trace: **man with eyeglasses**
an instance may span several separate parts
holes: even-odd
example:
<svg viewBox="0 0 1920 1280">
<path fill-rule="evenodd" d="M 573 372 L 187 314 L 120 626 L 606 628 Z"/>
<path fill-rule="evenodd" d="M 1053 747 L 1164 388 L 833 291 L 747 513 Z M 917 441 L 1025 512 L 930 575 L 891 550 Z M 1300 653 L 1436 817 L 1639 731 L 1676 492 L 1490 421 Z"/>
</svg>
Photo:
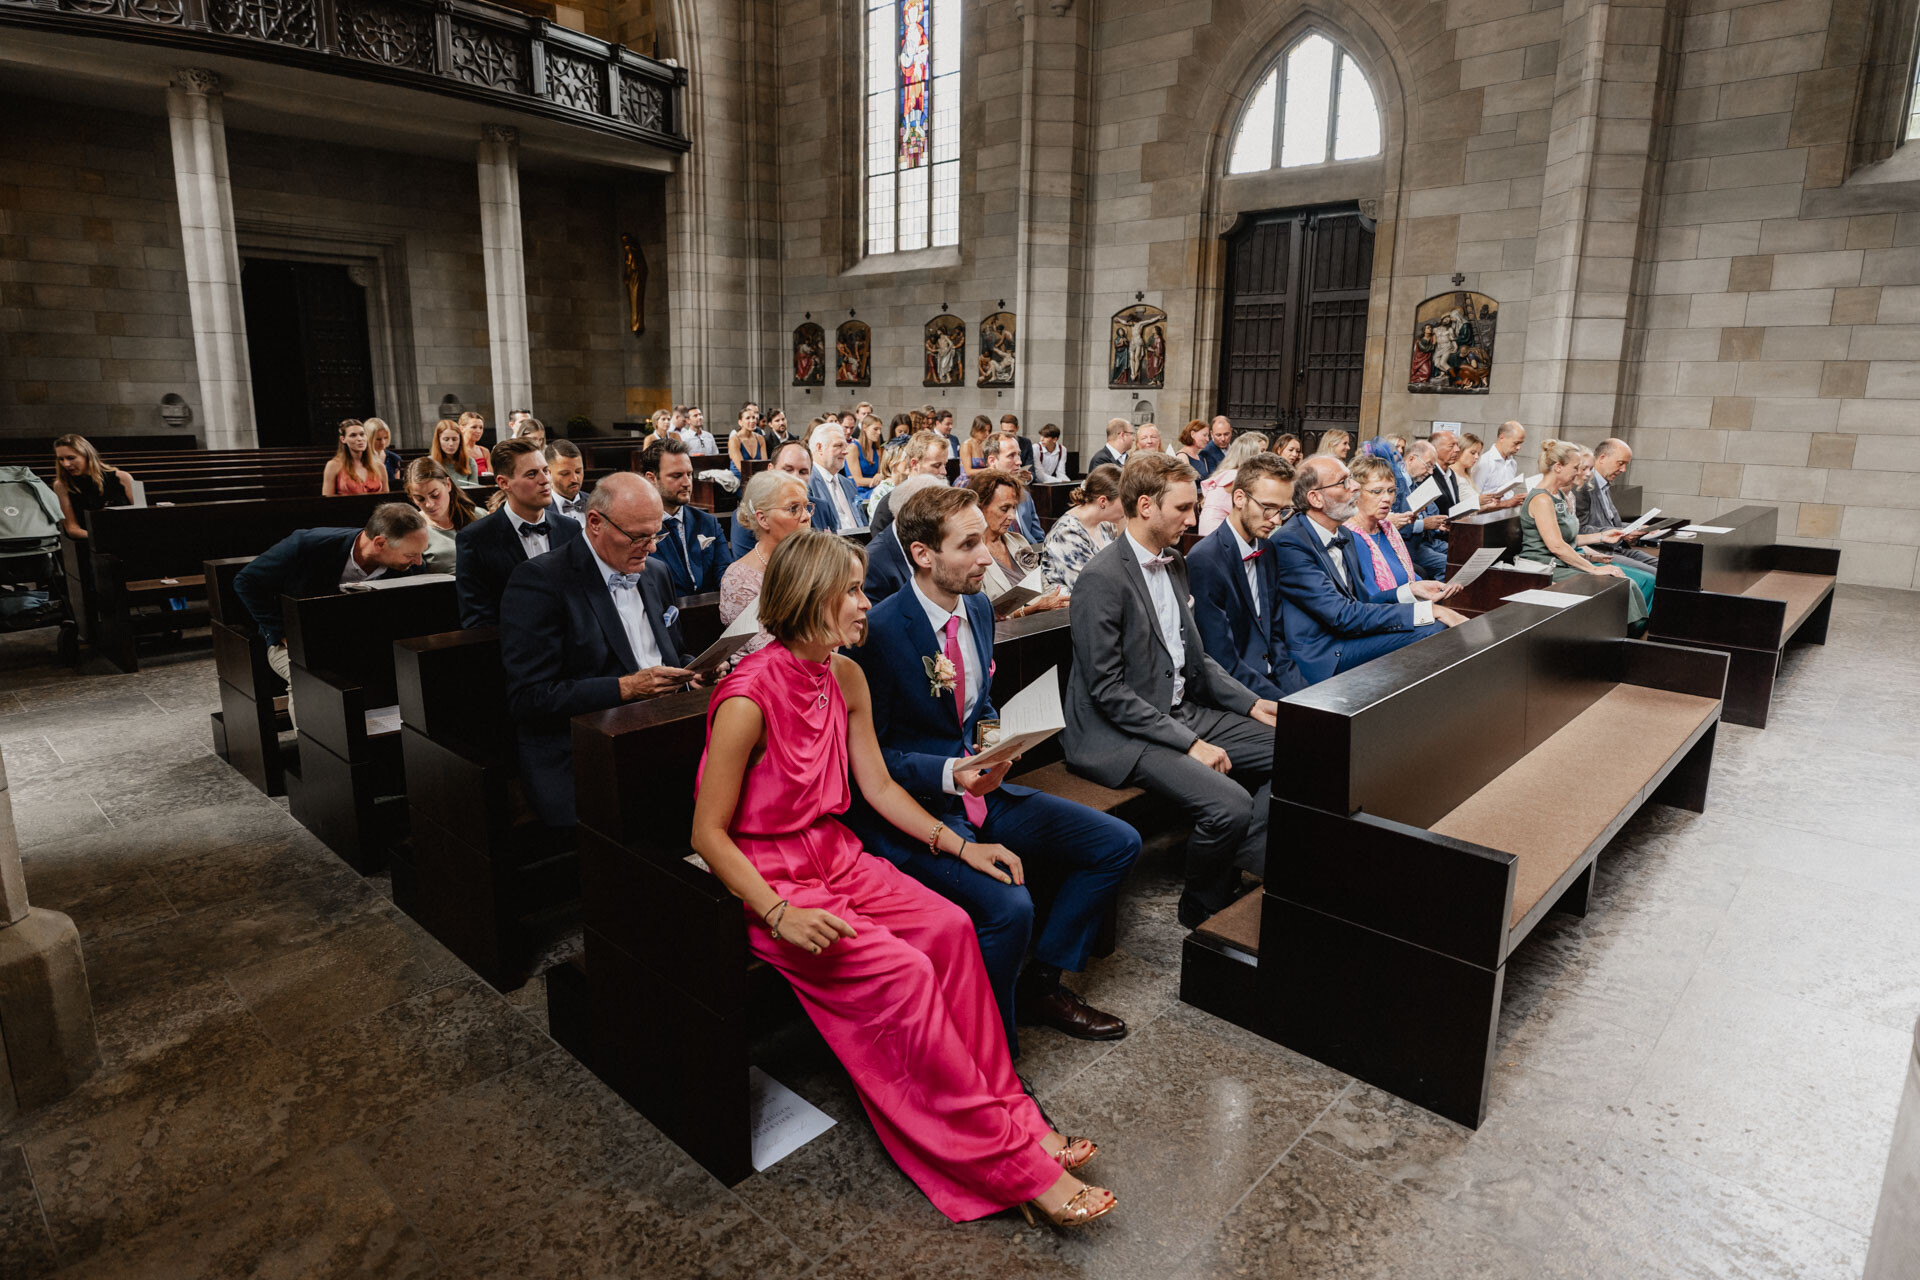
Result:
<svg viewBox="0 0 1920 1280">
<path fill-rule="evenodd" d="M 1292 498 L 1296 514 L 1270 541 L 1278 571 L 1281 619 L 1290 652 L 1304 680 L 1311 685 L 1465 621 L 1463 616 L 1437 603 L 1456 589 L 1435 581 L 1413 581 L 1392 590 L 1376 589 L 1362 563 L 1354 533 L 1344 527 L 1358 513 L 1357 491 L 1345 463 L 1323 454 L 1304 460 L 1296 474 Z"/>
<path fill-rule="evenodd" d="M 1260 697 L 1277 700 L 1307 685 L 1288 651 L 1278 603 L 1278 571 L 1268 539 L 1290 510 L 1293 468 L 1276 454 L 1260 453 L 1245 461 L 1235 475 L 1228 518 L 1186 556 L 1196 620 L 1206 650 L 1235 678 Z"/>
<path fill-rule="evenodd" d="M 575 826 L 576 816 L 571 759 L 571 718 L 705 682 L 681 665 L 687 660 L 666 566 L 649 556 L 660 540 L 665 511 L 656 489 L 641 476 L 622 471 L 600 481 L 587 502 L 584 535 L 515 569 L 501 603 L 499 636 L 509 712 L 516 724 L 522 780 L 528 797 L 543 823 L 558 828 Z"/>
</svg>

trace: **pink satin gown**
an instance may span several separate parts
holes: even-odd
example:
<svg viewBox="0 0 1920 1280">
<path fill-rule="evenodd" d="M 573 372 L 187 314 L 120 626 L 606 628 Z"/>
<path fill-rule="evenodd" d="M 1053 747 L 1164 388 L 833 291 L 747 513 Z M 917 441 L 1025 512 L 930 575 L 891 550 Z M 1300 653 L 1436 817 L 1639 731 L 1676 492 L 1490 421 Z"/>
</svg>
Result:
<svg viewBox="0 0 1920 1280">
<path fill-rule="evenodd" d="M 794 907 L 826 909 L 852 925 L 858 936 L 839 939 L 818 956 L 778 940 L 748 911 L 748 935 L 754 951 L 786 976 L 813 1021 L 849 1073 L 884 1146 L 933 1203 L 953 1221 L 971 1221 L 1034 1198 L 1054 1183 L 1062 1172 L 1041 1146 L 1049 1127 L 1018 1082 L 971 921 L 964 910 L 901 873 L 892 863 L 863 851 L 856 837 L 833 817 L 848 808 L 848 711 L 830 666 L 801 660 L 776 641 L 744 661 L 720 684 L 709 717 L 732 696 L 754 701 L 765 717 L 767 748 L 746 773 L 729 835 L 776 892 Z"/>
</svg>

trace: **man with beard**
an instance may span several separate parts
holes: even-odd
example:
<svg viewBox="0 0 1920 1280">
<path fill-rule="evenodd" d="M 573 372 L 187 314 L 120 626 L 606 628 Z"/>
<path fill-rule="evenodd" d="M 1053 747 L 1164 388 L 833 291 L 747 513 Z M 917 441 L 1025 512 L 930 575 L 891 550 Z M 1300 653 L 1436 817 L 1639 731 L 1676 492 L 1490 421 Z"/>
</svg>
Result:
<svg viewBox="0 0 1920 1280">
<path fill-rule="evenodd" d="M 1455 590 L 1440 582 L 1415 580 L 1392 591 L 1374 589 L 1351 533 L 1342 526 L 1357 513 L 1357 493 L 1347 466 L 1335 457 L 1320 455 L 1305 459 L 1296 475 L 1293 494 L 1296 516 L 1269 539 L 1276 560 L 1284 633 L 1299 672 L 1310 685 L 1465 621 L 1461 615 L 1436 603 Z"/>
<path fill-rule="evenodd" d="M 717 517 L 692 505 L 693 471 L 689 445 L 682 440 L 654 440 L 642 453 L 641 473 L 657 489 L 664 507 L 664 520 L 657 550 L 667 569 L 675 598 L 718 591 L 723 574 L 734 558 Z"/>
<path fill-rule="evenodd" d="M 992 557 L 986 545 L 987 524 L 972 490 L 933 483 L 904 501 L 893 526 L 914 567 L 910 583 L 871 610 L 866 643 L 853 652 L 871 687 L 874 727 L 889 772 L 936 820 L 965 839 L 960 857 L 944 856 L 865 812 L 854 818 L 868 849 L 967 910 L 977 928 L 981 952 L 1016 1054 L 1015 1022 L 1044 1024 L 1079 1039 L 1117 1040 L 1128 1031 L 1123 1021 L 1086 1004 L 1060 981 L 1062 972 L 1085 968 L 1100 921 L 1140 850 L 1140 837 L 1130 826 L 1099 811 L 1025 787 L 1003 785 L 1010 766 L 972 767 L 980 720 L 998 720 L 990 693 L 994 632 L 993 608 L 980 589 Z M 1048 909 L 1038 921 L 1021 860 L 1044 864 L 1058 888 Z M 981 846 L 1003 845 L 1014 857 L 996 863 Z M 1031 937 L 1034 955 L 1020 975 Z"/>
</svg>

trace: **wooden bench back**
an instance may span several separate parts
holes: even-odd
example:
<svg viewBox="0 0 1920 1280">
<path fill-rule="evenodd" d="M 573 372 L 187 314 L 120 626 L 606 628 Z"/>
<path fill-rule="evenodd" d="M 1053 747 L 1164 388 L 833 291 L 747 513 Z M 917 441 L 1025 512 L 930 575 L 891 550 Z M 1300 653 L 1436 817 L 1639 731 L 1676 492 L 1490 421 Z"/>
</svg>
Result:
<svg viewBox="0 0 1920 1280">
<path fill-rule="evenodd" d="M 113 557 L 125 581 L 197 572 L 205 560 L 257 555 L 297 530 L 316 527 L 361 527 L 377 506 L 395 499 L 388 493 L 325 498 L 319 497 L 224 502 L 143 508 L 111 507 L 90 513 L 90 550 L 96 559 Z"/>
<path fill-rule="evenodd" d="M 1476 552 L 1484 548 L 1499 547 L 1508 549 L 1508 554 L 1501 559 L 1510 561 L 1522 543 L 1521 523 L 1523 507 L 1509 510 L 1472 515 L 1448 522 L 1447 562 L 1450 567 L 1462 564 Z"/>
<path fill-rule="evenodd" d="M 1772 506 L 1750 505 L 1701 521 L 1707 524 L 1732 530 L 1725 534 L 1702 534 L 1687 540 L 1664 539 L 1660 542 L 1656 588 L 1667 590 L 1709 591 L 1738 596 L 1774 568 L 1772 550 L 1777 540 L 1778 509 Z"/>
<path fill-rule="evenodd" d="M 513 724 L 506 713 L 506 692 L 497 630 L 491 627 L 412 636 L 392 642 L 397 699 L 404 723 L 438 741 L 463 743 L 487 754 L 510 758 L 514 744 Z"/>
<path fill-rule="evenodd" d="M 1294 694 L 1280 703 L 1273 795 L 1344 816 L 1358 811 L 1424 828 L 1443 817 L 1584 710 L 1618 681 L 1619 641 L 1626 631 L 1627 588 L 1619 579 L 1580 578 L 1560 585 L 1559 591 L 1590 597 L 1565 609 L 1513 604 Z"/>
<path fill-rule="evenodd" d="M 574 440 L 588 468 L 604 468 L 637 471 L 641 450 L 635 440 L 622 438 L 609 440 Z"/>
<path fill-rule="evenodd" d="M 394 641 L 458 629 L 459 615 L 454 583 L 447 581 L 368 591 L 300 598 L 283 596 L 283 613 L 289 656 L 294 663 L 342 683 L 357 685 L 365 690 L 367 708 L 397 704 Z"/>
</svg>

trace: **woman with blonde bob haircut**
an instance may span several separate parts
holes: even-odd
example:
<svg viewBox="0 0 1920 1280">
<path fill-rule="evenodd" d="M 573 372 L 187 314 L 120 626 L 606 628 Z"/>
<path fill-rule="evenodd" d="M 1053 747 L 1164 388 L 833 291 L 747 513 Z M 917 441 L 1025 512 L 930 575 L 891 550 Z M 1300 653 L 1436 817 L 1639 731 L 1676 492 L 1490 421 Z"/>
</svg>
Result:
<svg viewBox="0 0 1920 1280">
<path fill-rule="evenodd" d="M 1019 860 L 1002 846 L 973 844 L 935 820 L 889 775 L 875 735 L 869 688 L 859 665 L 834 650 L 863 640 L 869 603 L 863 591 L 865 552 L 835 535 L 806 530 L 782 540 L 763 575 L 760 619 L 775 641 L 743 661 L 719 684 L 710 701 L 707 746 L 697 785 L 692 846 L 742 903 L 752 950 L 786 977 L 813 1022 L 846 1068 L 887 1152 L 946 1216 L 964 1222 L 1029 1203 L 1060 1227 L 1084 1224 L 1113 1209 L 1113 1195 L 1080 1182 L 1071 1171 L 1094 1157 L 1093 1143 L 1067 1140 L 1048 1125 L 1016 1076 L 971 919 L 963 909 L 907 876 L 886 858 L 869 855 L 839 818 L 850 805 L 849 775 L 877 815 L 931 849 L 1005 881 L 1021 876 Z"/>
<path fill-rule="evenodd" d="M 1592 545 L 1617 543 L 1623 535 L 1619 528 L 1580 535 L 1572 493 L 1582 461 L 1583 447 L 1570 442 L 1547 440 L 1542 446 L 1539 459 L 1541 484 L 1526 494 L 1520 557 L 1553 566 L 1552 581 L 1562 581 L 1578 574 L 1629 579 L 1629 628 L 1632 633 L 1643 629 L 1649 613 L 1648 599 L 1654 588 L 1654 574 L 1638 565 L 1622 564 L 1601 553 L 1581 550 Z"/>
</svg>

